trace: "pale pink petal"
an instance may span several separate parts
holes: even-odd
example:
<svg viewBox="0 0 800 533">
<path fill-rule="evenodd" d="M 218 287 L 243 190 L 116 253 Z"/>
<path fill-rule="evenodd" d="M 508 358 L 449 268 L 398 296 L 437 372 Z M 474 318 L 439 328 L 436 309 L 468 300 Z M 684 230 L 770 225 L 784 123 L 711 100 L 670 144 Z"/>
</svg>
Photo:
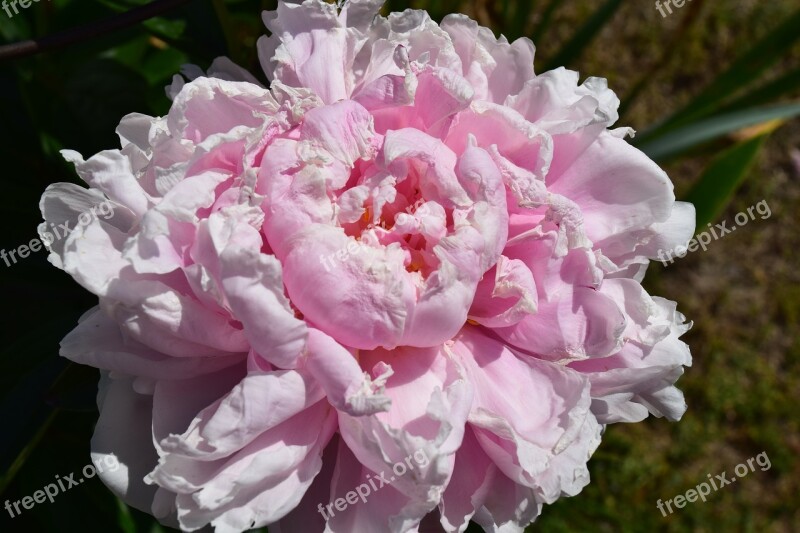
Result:
<svg viewBox="0 0 800 533">
<path fill-rule="evenodd" d="M 335 428 L 335 415 L 325 402 L 320 402 L 301 413 L 266 431 L 246 446 L 228 458 L 205 462 L 189 461 L 177 457 L 173 463 L 169 454 L 161 460 L 158 468 L 148 475 L 148 479 L 178 493 L 176 503 L 181 527 L 189 530 L 198 529 L 210 522 L 219 531 L 241 531 L 255 527 L 260 527 L 278 520 L 290 512 L 300 501 L 322 466 L 321 455 Z"/>
<path fill-rule="evenodd" d="M 267 89 L 248 82 L 233 82 L 215 78 L 202 77 L 185 85 L 174 101 L 168 116 L 168 128 L 179 138 L 185 139 L 199 144 L 215 134 L 223 134 L 242 126 L 256 127 L 264 120 L 260 115 L 276 110 L 275 100 Z"/>
<path fill-rule="evenodd" d="M 447 134 L 445 143 L 457 153 L 462 153 L 469 143 L 470 135 L 475 138 L 478 146 L 489 148 L 495 146 L 503 156 L 516 165 L 530 171 L 536 176 L 546 176 L 553 156 L 553 147 L 552 136 L 510 108 L 482 101 L 473 101 L 469 109 L 459 114 Z"/>
<path fill-rule="evenodd" d="M 600 428 L 590 410 L 589 382 L 578 373 L 561 366 L 527 357 L 518 357 L 497 341 L 483 335 L 473 328 L 466 328 L 451 350 L 464 367 L 469 380 L 475 388 L 475 396 L 469 419 L 481 446 L 502 472 L 518 483 L 536 489 L 537 497 L 550 504 L 564 491 L 571 492 L 587 483 L 586 463 L 600 440 Z M 502 396 L 495 393 L 499 390 L 505 391 Z"/>
<path fill-rule="evenodd" d="M 470 312 L 469 319 L 491 328 L 513 326 L 526 317 L 537 312 L 538 300 L 535 282 L 532 274 L 522 261 L 501 256 L 495 268 L 487 272 L 483 280 L 479 283 Z"/>
<path fill-rule="evenodd" d="M 348 238 L 341 229 L 319 224 L 311 226 L 293 238 L 291 251 L 283 260 L 285 271 L 284 281 L 292 301 L 302 313 L 320 329 L 344 345 L 362 349 L 370 349 L 380 346 L 392 347 L 400 344 L 409 308 L 413 301 L 413 287 L 403 266 L 402 253 L 396 249 L 374 247 Z M 309 279 L 317 280 L 317 284 L 308 284 Z M 372 273 L 366 278 L 364 272 Z"/>
<path fill-rule="evenodd" d="M 118 204 L 125 206 L 138 216 L 143 215 L 153 204 L 153 199 L 140 185 L 133 173 L 130 160 L 118 150 L 110 150 L 99 153 L 85 162 L 81 155 L 75 151 L 65 150 L 61 154 L 68 162 L 73 163 L 79 176 L 90 186 L 101 191 L 112 200 Z"/>
<path fill-rule="evenodd" d="M 292 511 L 278 521 L 270 524 L 269 529 L 275 533 L 293 533 L 299 531 L 326 531 L 326 518 L 330 518 L 324 507 L 332 501 L 330 496 L 333 476 L 337 463 L 338 447 L 344 445 L 335 433 L 324 450 L 322 457 L 322 469 L 316 476 L 300 502 Z"/>
<path fill-rule="evenodd" d="M 367 110 L 355 101 L 345 101 L 311 110 L 305 116 L 299 133 L 303 141 L 299 148 L 301 157 L 307 162 L 318 161 L 328 156 L 333 158 L 352 170 L 355 161 L 374 157 L 377 150 L 375 133 L 372 129 L 372 120 Z M 335 183 L 330 186 L 336 190 L 345 184 Z"/>
<path fill-rule="evenodd" d="M 243 356 L 215 357 L 173 358 L 152 349 L 132 339 L 124 338 L 118 325 L 98 308 L 93 308 L 82 317 L 78 326 L 61 341 L 60 355 L 78 363 L 125 375 L 155 379 L 185 379 L 204 374 L 211 374 L 242 361 Z"/>
<path fill-rule="evenodd" d="M 263 358 L 283 368 L 292 368 L 305 344 L 307 336 L 307 328 L 303 321 L 296 318 L 284 293 L 281 264 L 274 256 L 266 255 L 232 241 L 225 248 L 220 257 L 220 276 L 225 295 L 235 315 L 241 322 L 244 328 L 244 333 L 251 345 Z M 257 234 L 257 230 L 248 226 L 250 232 Z"/>
<path fill-rule="evenodd" d="M 226 395 L 199 413 L 182 435 L 172 435 L 159 442 L 162 452 L 204 461 L 212 461 L 226 457 L 251 443 L 262 433 L 291 418 L 320 401 L 324 396 L 322 390 L 307 374 L 291 370 L 249 374 Z"/>
<path fill-rule="evenodd" d="M 452 14 L 445 17 L 441 26 L 451 37 L 462 64 L 463 75 L 469 80 L 479 98 L 499 104 L 504 104 L 508 96 L 519 93 L 526 81 L 534 77 L 533 62 L 535 48 L 529 39 L 523 37 L 510 45 L 504 36 L 497 40 L 490 29 L 480 26 L 474 21 L 463 15 Z"/>
<path fill-rule="evenodd" d="M 673 186 L 664 172 L 641 152 L 624 141 L 603 133 L 549 188 L 554 192 L 565 196 L 580 206 L 588 238 L 607 255 L 619 255 L 632 251 L 651 225 L 668 220 L 674 201 Z"/>
<path fill-rule="evenodd" d="M 330 337 L 315 329 L 309 329 L 306 363 L 308 372 L 313 376 L 325 391 L 328 400 L 338 411 L 357 416 L 372 414 L 390 409 L 391 401 L 383 392 L 383 386 L 391 371 L 388 367 L 384 374 L 373 380 L 368 373 L 362 371 L 354 355 L 340 345 Z"/>
<path fill-rule="evenodd" d="M 277 12 L 265 12 L 264 22 L 273 35 L 258 44 L 262 65 L 270 80 L 277 79 L 290 86 L 311 88 L 327 105 L 348 98 L 352 83 L 348 73 L 348 67 L 354 56 L 355 37 L 339 22 L 336 6 L 317 0 L 310 0 L 302 4 L 279 2 Z"/>
<path fill-rule="evenodd" d="M 170 190 L 156 207 L 147 212 L 141 222 L 140 231 L 126 243 L 123 257 L 128 260 L 137 272 L 144 273 L 164 274 L 188 265 L 190 261 L 188 257 L 189 250 L 195 238 L 196 225 L 199 221 L 198 210 L 211 208 L 215 200 L 217 187 L 230 177 L 226 174 L 215 172 L 206 172 L 182 181 Z"/>
<path fill-rule="evenodd" d="M 394 372 L 386 382 L 385 393 L 393 401 L 389 411 L 363 417 L 355 417 L 339 412 L 340 432 L 344 441 L 363 465 L 374 472 L 389 471 L 398 463 L 404 463 L 407 458 L 417 458 L 416 462 L 409 464 L 405 475 L 395 472 L 393 487 L 427 510 L 418 516 L 419 520 L 438 503 L 438 496 L 451 475 L 454 456 L 462 441 L 466 419 L 472 399 L 471 388 L 461 375 L 456 365 L 444 358 L 436 348 L 422 349 L 399 348 L 390 352 L 384 351 L 362 352 L 360 362 L 363 368 L 372 369 L 373 374 L 382 373 L 388 364 Z"/>
<path fill-rule="evenodd" d="M 647 417 L 648 413 L 673 420 L 679 420 L 687 408 L 683 395 L 674 385 L 684 371 L 684 366 L 690 366 L 692 362 L 688 347 L 678 339 L 692 325 L 684 323 L 685 317 L 676 311 L 676 303 L 658 298 L 651 298 L 635 280 L 611 279 L 604 282 L 603 291 L 625 304 L 625 313 L 629 318 L 625 334 L 626 343 L 620 351 L 609 357 L 577 362 L 570 365 L 577 370 L 586 374 L 592 384 L 593 410 L 602 423 L 624 422 L 637 422 Z"/>
<path fill-rule="evenodd" d="M 335 463 L 335 469 L 332 476 L 329 500 L 322 502 L 327 519 L 324 533 L 334 533 L 354 531 L 385 531 L 391 533 L 403 533 L 416 530 L 417 525 L 432 507 L 430 504 L 412 499 L 398 491 L 391 480 L 395 475 L 390 468 L 376 472 L 370 470 L 356 457 L 343 440 L 339 441 Z M 353 492 L 357 498 L 359 489 L 363 495 L 369 490 L 368 497 L 356 499 L 351 497 L 352 504 L 346 502 L 347 494 Z M 337 500 L 344 511 L 338 510 L 335 506 Z"/>
<path fill-rule="evenodd" d="M 541 512 L 542 504 L 538 502 L 534 496 L 534 490 L 515 482 L 499 472 L 493 479 L 488 489 L 483 505 L 476 513 L 473 518 L 474 522 L 478 524 L 488 533 L 523 533 L 526 526 L 535 520 Z"/>
<path fill-rule="evenodd" d="M 86 189 L 70 183 L 57 183 L 47 187 L 40 201 L 40 209 L 44 222 L 37 227 L 40 238 L 50 253 L 48 260 L 58 268 L 64 268 L 63 259 L 64 250 L 69 234 L 88 217 L 92 219 L 99 218 L 123 234 L 127 233 L 136 222 L 136 217 L 129 209 L 107 199 L 95 189 Z"/>
<path fill-rule="evenodd" d="M 98 475 L 107 486 L 128 505 L 145 512 L 149 512 L 157 488 L 146 485 L 144 481 L 145 476 L 157 460 L 150 429 L 153 403 L 152 396 L 135 393 L 131 379 L 111 379 L 106 372 L 102 372 L 97 401 L 100 413 L 91 442 L 91 452 L 92 462 L 101 467 L 97 469 Z"/>
<path fill-rule="evenodd" d="M 618 119 L 617 110 L 620 101 L 607 86 L 606 80 L 599 78 L 588 78 L 582 85 L 578 87 L 578 73 L 561 67 L 529 79 L 520 93 L 508 99 L 507 104 L 518 111 L 527 119 L 554 135 L 560 135 L 572 133 L 591 125 L 600 123 L 607 127 L 613 124 Z"/>
<path fill-rule="evenodd" d="M 481 508 L 495 485 L 494 481 L 497 476 L 503 476 L 499 471 L 480 446 L 472 430 L 468 429 L 465 434 L 463 442 L 456 455 L 453 474 L 443 495 L 440 505 L 442 527 L 449 532 L 463 532 L 469 524 L 470 520 L 477 510 Z"/>
</svg>

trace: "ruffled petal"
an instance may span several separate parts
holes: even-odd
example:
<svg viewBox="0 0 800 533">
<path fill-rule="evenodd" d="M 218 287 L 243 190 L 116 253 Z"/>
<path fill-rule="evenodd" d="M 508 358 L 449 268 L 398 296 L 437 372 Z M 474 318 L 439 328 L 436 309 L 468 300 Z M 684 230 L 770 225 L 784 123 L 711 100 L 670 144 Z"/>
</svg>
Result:
<svg viewBox="0 0 800 533">
<path fill-rule="evenodd" d="M 471 387 L 460 374 L 456 365 L 434 348 L 421 350 L 400 348 L 390 351 L 361 352 L 360 364 L 374 373 L 383 373 L 388 364 L 394 372 L 386 382 L 386 395 L 392 399 L 392 406 L 388 411 L 364 417 L 355 417 L 339 412 L 340 432 L 345 443 L 362 464 L 374 473 L 387 472 L 387 478 L 394 467 L 392 487 L 412 500 L 416 511 L 415 520 L 420 520 L 439 503 L 439 498 L 452 472 L 454 456 L 462 441 L 466 419 L 472 399 Z M 395 466 L 404 463 L 404 469 Z"/>
<path fill-rule="evenodd" d="M 453 356 L 458 358 L 475 390 L 475 396 L 469 419 L 481 447 L 503 473 L 517 483 L 535 489 L 537 498 L 544 503 L 552 503 L 564 492 L 574 494 L 588 482 L 587 461 L 600 441 L 600 427 L 590 411 L 590 383 L 576 371 L 529 357 L 517 357 L 501 343 L 482 334 L 475 328 L 467 327 L 452 347 Z M 506 391 L 498 396 L 498 390 Z"/>
<path fill-rule="evenodd" d="M 444 493 L 439 507 L 441 514 L 441 526 L 448 532 L 463 532 L 468 526 L 471 518 L 481 508 L 488 498 L 493 487 L 496 476 L 501 475 L 495 465 L 482 449 L 472 430 L 468 429 L 465 433 L 464 440 L 456 455 L 452 476 Z"/>
<path fill-rule="evenodd" d="M 335 429 L 335 413 L 325 401 L 318 403 L 264 431 L 249 443 L 226 457 L 213 460 L 198 460 L 182 455 L 175 451 L 162 457 L 157 468 L 148 476 L 148 480 L 177 493 L 176 503 L 178 516 L 182 529 L 192 531 L 211 523 L 217 531 L 241 531 L 255 527 L 260 527 L 278 520 L 290 512 L 300 501 L 322 466 L 321 455 Z"/>
<path fill-rule="evenodd" d="M 74 362 L 125 375 L 156 380 L 186 379 L 205 374 L 212 374 L 242 361 L 244 356 L 177 358 L 168 356 L 152 349 L 132 339 L 123 336 L 117 323 L 113 321 L 99 308 L 95 307 L 83 315 L 78 326 L 61 341 L 60 355 Z"/>
<path fill-rule="evenodd" d="M 221 283 L 227 300 L 234 314 L 241 322 L 250 345 L 265 359 L 282 368 L 293 368 L 305 344 L 308 335 L 305 323 L 296 317 L 284 293 L 284 289 L 281 264 L 275 257 L 258 252 L 232 238 L 225 246 L 220 256 L 220 271 Z M 240 225 L 235 231 L 251 233 L 254 239 L 258 234 L 257 230 L 248 225 Z"/>
<path fill-rule="evenodd" d="M 339 411 L 355 416 L 367 415 L 388 410 L 392 400 L 384 394 L 383 386 L 392 372 L 390 368 L 373 380 L 368 373 L 362 371 L 354 355 L 328 336 L 318 330 L 310 329 L 306 361 L 308 371 L 325 391 L 328 401 Z"/>
<path fill-rule="evenodd" d="M 443 19 L 441 26 L 451 37 L 455 48 L 461 60 L 463 73 L 475 90 L 478 98 L 503 105 L 510 95 L 517 94 L 528 80 L 534 77 L 533 63 L 535 48 L 530 39 L 521 38 L 510 45 L 504 36 L 497 40 L 491 31 L 465 16 L 458 14 L 450 14 Z"/>
<path fill-rule="evenodd" d="M 648 233 L 648 229 L 652 224 L 668 221 L 675 200 L 672 184 L 664 171 L 642 153 L 624 141 L 604 132 L 548 189 L 562 195 L 580 206 L 588 238 L 608 256 L 620 255 L 632 251 Z"/>
<path fill-rule="evenodd" d="M 536 314 L 538 307 L 538 297 L 535 283 L 532 273 L 522 261 L 501 256 L 495 268 L 489 271 L 478 286 L 469 317 L 473 321 L 490 328 L 498 328 L 512 326 L 524 319 L 527 315 Z"/>
<path fill-rule="evenodd" d="M 264 13 L 264 22 L 273 35 L 268 38 L 262 37 L 259 43 L 259 53 L 262 65 L 270 80 L 276 79 L 290 86 L 311 88 L 327 105 L 348 98 L 352 87 L 352 79 L 348 68 L 354 57 L 356 36 L 345 28 L 339 20 L 336 5 L 326 3 L 319 0 L 310 0 L 301 4 L 279 2 L 277 11 Z"/>
<path fill-rule="evenodd" d="M 98 407 L 100 414 L 91 443 L 92 462 L 98 466 L 97 471 L 100 478 L 110 489 L 128 505 L 145 512 L 149 512 L 156 492 L 156 487 L 146 485 L 144 481 L 145 476 L 157 459 L 151 436 L 152 396 L 140 394 L 134 391 L 131 379 L 111 379 L 107 372 L 102 372 L 99 386 Z"/>
</svg>

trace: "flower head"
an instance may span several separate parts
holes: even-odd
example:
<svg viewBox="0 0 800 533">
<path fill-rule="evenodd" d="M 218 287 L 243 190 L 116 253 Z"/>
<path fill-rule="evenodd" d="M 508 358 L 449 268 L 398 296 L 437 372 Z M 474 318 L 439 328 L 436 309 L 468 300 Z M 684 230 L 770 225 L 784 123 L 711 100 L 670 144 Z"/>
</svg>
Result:
<svg viewBox="0 0 800 533">
<path fill-rule="evenodd" d="M 123 467 L 102 477 L 125 501 L 187 531 L 211 525 L 224 532 L 268 525 L 278 531 L 413 531 L 424 521 L 438 522 L 445 531 L 463 531 L 471 519 L 491 530 L 522 527 L 534 520 L 543 506 L 588 484 L 587 460 L 599 444 L 603 425 L 655 415 L 678 420 L 686 407 L 674 383 L 692 359 L 679 337 L 688 327 L 672 302 L 649 296 L 640 285 L 650 258 L 691 238 L 695 217 L 691 205 L 676 202 L 666 173 L 623 139 L 632 129 L 611 129 L 619 102 L 602 78 L 590 78 L 578 85 L 578 74 L 564 69 L 534 75 L 534 46 L 526 38 L 510 43 L 465 17 L 453 14 L 437 25 L 423 10 L 379 16 L 380 0 L 352 0 L 341 6 L 308 0 L 302 3 L 283 1 L 263 18 L 271 34 L 258 42 L 269 89 L 224 58 L 190 81 L 177 77 L 168 91 L 174 101 L 167 117 L 125 116 L 117 130 L 123 147 L 90 157 L 64 151 L 90 189 L 60 183 L 47 189 L 40 204 L 47 223 L 62 223 L 105 201 L 113 207 L 113 217 L 93 220 L 51 246 L 51 261 L 100 299 L 62 343 L 62 356 L 103 369 L 93 455 L 115 455 Z"/>
</svg>

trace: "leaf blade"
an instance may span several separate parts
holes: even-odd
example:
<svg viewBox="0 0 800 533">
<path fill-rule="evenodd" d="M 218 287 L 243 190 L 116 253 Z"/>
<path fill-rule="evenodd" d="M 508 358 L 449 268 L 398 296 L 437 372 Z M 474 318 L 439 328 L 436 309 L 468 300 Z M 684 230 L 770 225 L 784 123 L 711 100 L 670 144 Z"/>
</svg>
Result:
<svg viewBox="0 0 800 533">
<path fill-rule="evenodd" d="M 632 143 L 654 160 L 663 161 L 673 158 L 696 146 L 734 132 L 756 125 L 775 120 L 787 120 L 796 116 L 800 115 L 800 103 L 792 103 L 752 108 L 719 115 L 675 129 L 655 139 L 642 141 L 638 138 Z"/>
<path fill-rule="evenodd" d="M 754 164 L 759 153 L 770 134 L 766 133 L 744 141 L 727 150 L 714 159 L 709 165 L 684 199 L 693 204 L 696 210 L 697 224 L 698 229 L 705 226 L 718 217 L 727 205 L 735 192 L 741 184 Z"/>
<path fill-rule="evenodd" d="M 604 4 L 600 6 L 553 58 L 548 61 L 544 69 L 546 71 L 562 66 L 572 64 L 583 52 L 588 45 L 596 36 L 605 25 L 613 16 L 621 5 L 623 0 L 607 0 Z"/>
<path fill-rule="evenodd" d="M 759 79 L 760 75 L 779 60 L 800 38 L 797 28 L 800 24 L 800 9 L 749 49 L 736 58 L 731 65 L 684 107 L 639 135 L 642 140 L 659 137 L 680 126 L 699 118 L 708 116 L 721 108 L 732 97 L 751 83 Z M 742 99 L 741 105 L 749 104 L 746 99 Z"/>
</svg>

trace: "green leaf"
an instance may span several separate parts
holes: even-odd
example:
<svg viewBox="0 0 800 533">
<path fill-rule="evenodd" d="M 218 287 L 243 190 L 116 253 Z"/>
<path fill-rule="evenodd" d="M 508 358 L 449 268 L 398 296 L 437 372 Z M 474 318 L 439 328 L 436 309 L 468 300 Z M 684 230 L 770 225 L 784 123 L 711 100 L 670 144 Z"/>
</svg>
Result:
<svg viewBox="0 0 800 533">
<path fill-rule="evenodd" d="M 685 200 L 695 205 L 698 229 L 705 226 L 718 217 L 727 205 L 736 190 L 747 175 L 766 139 L 770 133 L 766 133 L 742 142 L 725 151 L 712 161 L 687 195 Z"/>
<path fill-rule="evenodd" d="M 624 117 L 647 86 L 658 78 L 658 74 L 668 65 L 673 58 L 681 53 L 682 49 L 692 40 L 688 38 L 690 30 L 701 21 L 700 13 L 704 6 L 704 0 L 694 0 L 683 12 L 683 16 L 677 29 L 671 33 L 668 40 L 660 48 L 658 59 L 642 72 L 639 78 L 627 94 L 623 97 L 618 112 L 620 117 Z"/>
<path fill-rule="evenodd" d="M 550 0 L 550 1 L 545 8 L 538 22 L 531 35 L 531 37 L 535 44 L 542 38 L 544 34 L 549 28 L 550 23 L 554 14 L 561 3 L 559 0 Z"/>
<path fill-rule="evenodd" d="M 548 62 L 544 69 L 546 71 L 562 66 L 566 66 L 571 64 L 582 54 L 584 50 L 616 12 L 623 2 L 620 0 L 608 0 L 595 11 L 595 12 L 552 59 Z"/>
<path fill-rule="evenodd" d="M 800 103 L 793 103 L 764 107 L 760 107 L 737 111 L 720 115 L 675 129 L 655 139 L 642 142 L 639 138 L 632 143 L 653 159 L 663 161 L 674 157 L 692 148 L 730 133 L 749 127 L 775 120 L 784 120 L 800 115 Z"/>
<path fill-rule="evenodd" d="M 136 533 L 136 526 L 130 511 L 128 507 L 120 498 L 116 498 L 118 512 L 117 515 L 117 523 L 123 533 Z"/>
<path fill-rule="evenodd" d="M 533 2 L 522 2 L 511 0 L 505 0 L 503 3 L 503 13 L 504 27 L 503 32 L 510 41 L 513 41 L 522 36 L 523 36 L 531 19 L 531 17 L 535 3 Z"/>
<path fill-rule="evenodd" d="M 731 111 L 749 106 L 765 104 L 775 101 L 784 95 L 792 93 L 800 89 L 800 67 L 788 72 L 774 80 L 736 99 L 725 106 L 721 111 Z"/>
<path fill-rule="evenodd" d="M 783 57 L 800 38 L 800 9 L 782 24 L 741 55 L 719 76 L 686 106 L 662 122 L 639 135 L 642 140 L 658 137 L 679 126 L 701 117 L 707 116 L 722 107 L 726 100 L 742 90 L 748 85 L 758 80 L 761 74 Z M 745 98 L 740 101 L 740 105 L 753 105 Z"/>
<path fill-rule="evenodd" d="M 213 7 L 219 22 L 220 27 L 224 36 L 229 57 L 235 62 L 240 62 L 238 41 L 236 39 L 236 34 L 233 26 L 232 19 L 224 0 L 212 0 Z"/>
<path fill-rule="evenodd" d="M 59 412 L 58 410 L 53 410 L 46 419 L 39 427 L 34 436 L 28 441 L 26 445 L 8 468 L 4 475 L 0 479 L 0 494 L 4 493 L 6 489 L 32 453 L 40 443 L 52 424 Z"/>
<path fill-rule="evenodd" d="M 173 20 L 162 17 L 154 17 L 143 22 L 144 26 L 156 34 L 168 37 L 176 40 L 182 38 L 186 27 L 186 20 Z"/>
<path fill-rule="evenodd" d="M 18 16 L 12 19 L 8 18 L 4 12 L 0 11 L 0 36 L 5 41 L 9 43 L 11 42 L 24 40 L 30 38 L 32 34 L 30 25 L 27 19 L 22 16 Z"/>
</svg>

